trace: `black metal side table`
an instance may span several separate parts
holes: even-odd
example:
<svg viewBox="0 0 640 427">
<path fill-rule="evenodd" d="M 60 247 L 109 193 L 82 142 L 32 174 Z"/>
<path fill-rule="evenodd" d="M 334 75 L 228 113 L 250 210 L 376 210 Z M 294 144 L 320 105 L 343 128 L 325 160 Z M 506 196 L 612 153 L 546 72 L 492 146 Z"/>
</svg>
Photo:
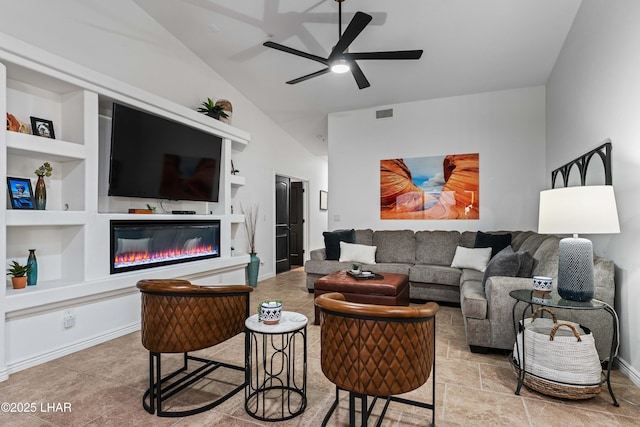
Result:
<svg viewBox="0 0 640 427">
<path fill-rule="evenodd" d="M 523 302 L 526 304 L 522 312 L 521 321 L 524 326 L 525 314 L 527 310 L 533 311 L 533 305 L 573 310 L 603 310 L 610 314 L 612 318 L 612 340 L 609 358 L 604 378 L 600 384 L 606 383 L 614 406 L 618 407 L 619 405 L 612 389 L 610 379 L 611 367 L 614 361 L 618 338 L 618 318 L 613 307 L 602 301 L 595 299 L 583 302 L 567 300 L 560 297 L 556 290 L 541 297 L 538 292 L 528 289 L 513 290 L 509 294 L 515 301 L 512 310 L 512 316 L 516 335 L 517 337 L 519 324 L 516 320 L 516 308 L 519 302 Z M 523 355 L 522 360 L 516 366 L 519 374 L 517 387 L 514 394 L 519 395 L 526 375 L 533 375 L 526 372 L 526 363 L 524 355 L 524 351 L 520 352 L 518 345 L 518 341 L 516 338 L 516 352 Z"/>
<path fill-rule="evenodd" d="M 307 347 L 307 317 L 299 313 L 283 311 L 280 322 L 274 325 L 267 325 L 258 321 L 258 314 L 251 316 L 245 322 L 246 334 L 245 349 L 246 364 L 245 410 L 251 417 L 264 421 L 281 421 L 290 419 L 302 413 L 307 406 L 306 387 Z"/>
</svg>

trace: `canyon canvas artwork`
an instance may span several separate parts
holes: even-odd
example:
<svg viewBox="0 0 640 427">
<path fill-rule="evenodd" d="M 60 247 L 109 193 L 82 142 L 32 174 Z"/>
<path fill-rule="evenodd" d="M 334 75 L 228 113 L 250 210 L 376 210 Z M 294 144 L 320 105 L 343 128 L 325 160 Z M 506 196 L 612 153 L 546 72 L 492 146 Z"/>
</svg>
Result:
<svg viewBox="0 0 640 427">
<path fill-rule="evenodd" d="M 380 160 L 380 213 L 381 219 L 479 219 L 479 153 Z"/>
</svg>

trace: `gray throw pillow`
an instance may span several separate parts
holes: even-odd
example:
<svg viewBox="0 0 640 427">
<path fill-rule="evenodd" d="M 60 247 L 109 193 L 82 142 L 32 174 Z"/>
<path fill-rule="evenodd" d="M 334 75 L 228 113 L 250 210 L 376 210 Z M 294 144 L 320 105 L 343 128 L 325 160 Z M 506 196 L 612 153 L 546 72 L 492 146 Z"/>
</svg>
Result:
<svg viewBox="0 0 640 427">
<path fill-rule="evenodd" d="M 515 277 L 524 277 L 528 278 L 533 276 L 532 275 L 535 259 L 528 251 L 523 250 L 515 253 L 520 257 L 520 268 Z"/>
<path fill-rule="evenodd" d="M 507 246 L 493 257 L 488 264 L 483 276 L 482 283 L 483 289 L 484 289 L 486 281 L 489 277 L 498 276 L 515 277 L 519 270 L 521 265 L 520 256 L 512 250 L 511 246 Z"/>
</svg>

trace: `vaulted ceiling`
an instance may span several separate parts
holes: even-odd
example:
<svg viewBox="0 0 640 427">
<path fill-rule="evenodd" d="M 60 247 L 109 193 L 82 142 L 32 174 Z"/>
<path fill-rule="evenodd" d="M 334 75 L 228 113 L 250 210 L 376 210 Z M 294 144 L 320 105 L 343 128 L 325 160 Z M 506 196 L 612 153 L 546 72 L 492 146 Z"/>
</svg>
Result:
<svg viewBox="0 0 640 427">
<path fill-rule="evenodd" d="M 246 0 L 242 1 L 208 0 L 134 0 L 138 5 L 316 156 L 326 156 L 327 113 L 386 105 L 398 103 L 545 84 L 580 5 L 580 0 L 347 0 L 342 3 L 342 32 L 358 10 L 371 15 L 373 19 L 349 47 L 349 52 L 423 49 L 421 60 L 401 61 L 381 60 L 359 61 L 359 66 L 371 84 L 367 89 L 359 89 L 351 73 L 341 74 L 327 73 L 292 86 L 284 82 L 325 68 L 321 63 L 262 46 L 264 42 L 271 41 L 324 58 L 328 56 L 339 37 L 337 0 Z"/>
</svg>

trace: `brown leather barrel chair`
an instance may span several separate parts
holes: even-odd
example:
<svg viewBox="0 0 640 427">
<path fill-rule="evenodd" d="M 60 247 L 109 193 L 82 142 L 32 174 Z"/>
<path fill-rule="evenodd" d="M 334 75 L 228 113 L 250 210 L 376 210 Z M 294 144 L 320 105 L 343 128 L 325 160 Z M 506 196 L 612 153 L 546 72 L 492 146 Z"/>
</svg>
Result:
<svg viewBox="0 0 640 427">
<path fill-rule="evenodd" d="M 187 353 L 217 345 L 245 331 L 245 321 L 249 315 L 249 294 L 253 288 L 242 285 L 216 286 L 196 286 L 185 280 L 142 280 L 136 283 L 141 292 L 141 332 L 142 344 L 149 352 L 149 388 L 143 395 L 143 406 L 149 413 L 153 414 L 157 405 L 157 415 L 165 417 L 179 417 L 203 412 L 220 404 L 244 388 L 246 380 L 231 391 L 211 402 L 197 408 L 183 411 L 163 411 L 162 402 L 219 368 L 227 368 L 244 372 L 245 367 L 192 356 Z M 183 353 L 183 367 L 161 377 L 161 353 Z M 197 362 L 199 366 L 189 371 L 188 361 Z"/>
<path fill-rule="evenodd" d="M 341 293 L 327 293 L 316 298 L 315 303 L 320 310 L 321 344 L 321 368 L 326 377 L 336 385 L 336 398 L 321 424 L 325 426 L 338 404 L 340 390 L 349 391 L 349 403 L 350 425 L 355 425 L 355 398 L 361 398 L 362 425 L 366 427 L 367 421 L 378 398 L 384 398 L 386 402 L 379 419 L 380 425 L 391 401 L 432 409 L 431 425 L 435 423 L 435 316 L 440 307 L 434 302 L 412 307 L 375 305 L 346 302 Z M 430 403 L 402 398 L 397 395 L 414 390 L 426 383 L 432 375 L 432 398 Z M 371 406 L 367 409 L 367 396 L 374 397 Z"/>
</svg>

